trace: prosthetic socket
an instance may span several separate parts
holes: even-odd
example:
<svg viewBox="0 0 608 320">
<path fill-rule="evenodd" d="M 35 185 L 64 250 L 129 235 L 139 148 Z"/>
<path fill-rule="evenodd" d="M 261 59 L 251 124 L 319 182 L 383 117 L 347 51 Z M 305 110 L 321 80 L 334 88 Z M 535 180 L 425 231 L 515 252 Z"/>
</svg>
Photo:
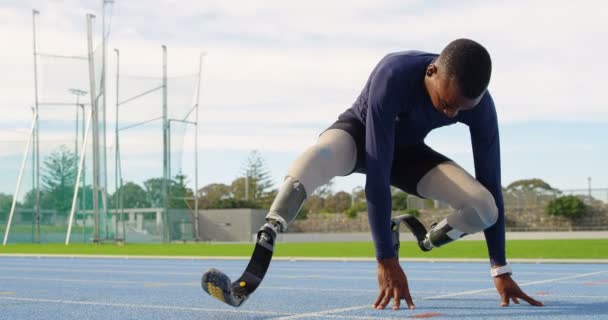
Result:
<svg viewBox="0 0 608 320">
<path fill-rule="evenodd" d="M 304 187 L 301 182 L 287 175 L 266 217 L 267 222 L 274 225 L 281 232 L 285 232 L 289 224 L 295 219 L 307 196 Z"/>
</svg>

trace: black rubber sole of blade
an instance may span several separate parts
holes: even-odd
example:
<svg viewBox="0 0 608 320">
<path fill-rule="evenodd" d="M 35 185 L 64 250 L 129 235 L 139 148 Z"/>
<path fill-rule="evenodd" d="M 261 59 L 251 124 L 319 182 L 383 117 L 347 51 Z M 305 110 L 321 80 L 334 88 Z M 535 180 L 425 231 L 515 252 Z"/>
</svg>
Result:
<svg viewBox="0 0 608 320">
<path fill-rule="evenodd" d="M 212 268 L 202 275 L 201 284 L 203 290 L 211 296 L 222 302 L 234 307 L 238 307 L 242 304 L 243 300 L 239 299 L 235 299 L 231 293 L 231 289 L 232 283 L 227 275 L 215 268 Z"/>
</svg>

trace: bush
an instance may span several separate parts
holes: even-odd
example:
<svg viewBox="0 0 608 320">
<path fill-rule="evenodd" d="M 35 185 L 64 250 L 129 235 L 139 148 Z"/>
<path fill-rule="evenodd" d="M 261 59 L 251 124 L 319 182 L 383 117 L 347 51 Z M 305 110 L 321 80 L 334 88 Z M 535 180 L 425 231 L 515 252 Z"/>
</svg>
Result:
<svg viewBox="0 0 608 320">
<path fill-rule="evenodd" d="M 582 200 L 575 196 L 562 196 L 550 201 L 546 208 L 546 213 L 552 216 L 561 216 L 573 219 L 581 217 L 585 213 L 586 209 L 586 205 Z"/>
<path fill-rule="evenodd" d="M 355 206 L 351 206 L 351 207 L 347 209 L 344 211 L 344 215 L 348 218 L 349 218 L 353 219 L 357 217 L 359 211 Z"/>
<path fill-rule="evenodd" d="M 412 215 L 416 217 L 417 217 L 421 214 L 420 213 L 418 209 L 409 208 L 411 209 L 407 209 L 403 211 L 402 210 L 402 214 L 408 214 Z"/>
</svg>

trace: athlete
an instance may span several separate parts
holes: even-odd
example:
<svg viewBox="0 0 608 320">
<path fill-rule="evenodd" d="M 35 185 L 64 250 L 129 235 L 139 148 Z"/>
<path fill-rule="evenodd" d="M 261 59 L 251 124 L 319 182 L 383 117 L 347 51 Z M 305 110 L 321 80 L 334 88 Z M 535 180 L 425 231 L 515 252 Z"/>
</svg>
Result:
<svg viewBox="0 0 608 320">
<path fill-rule="evenodd" d="M 266 270 L 255 265 L 268 265 L 272 256 L 272 249 L 277 232 L 284 232 L 297 215 L 307 196 L 336 176 L 345 176 L 355 172 L 367 175 L 365 188 L 369 221 L 376 252 L 379 294 L 372 306 L 377 309 L 383 309 L 393 300 L 393 309 L 399 309 L 402 298 L 410 309 L 416 307 L 410 294 L 406 276 L 398 261 L 391 225 L 391 185 L 411 194 L 448 203 L 455 211 L 423 233 L 417 235 L 421 249 L 426 251 L 443 246 L 466 235 L 484 231 L 488 249 L 492 275 L 503 307 L 522 299 L 535 307 L 543 304 L 525 294 L 511 277 L 511 269 L 506 261 L 504 211 L 501 183 L 499 135 L 495 105 L 487 89 L 491 74 L 491 58 L 486 49 L 476 42 L 468 39 L 458 39 L 448 44 L 440 55 L 417 51 L 407 51 L 389 54 L 378 63 L 353 106 L 340 115 L 337 121 L 321 134 L 317 142 L 297 158 L 290 168 L 266 218 L 267 222 L 260 231 L 257 244 L 249 266 L 241 278 L 233 284 L 220 272 L 212 268 L 203 278 L 203 288 L 217 298 L 235 306 L 240 305 L 259 284 Z M 453 161 L 426 145 L 423 140 L 431 130 L 456 123 L 463 123 L 469 127 L 474 158 L 475 178 Z"/>
</svg>

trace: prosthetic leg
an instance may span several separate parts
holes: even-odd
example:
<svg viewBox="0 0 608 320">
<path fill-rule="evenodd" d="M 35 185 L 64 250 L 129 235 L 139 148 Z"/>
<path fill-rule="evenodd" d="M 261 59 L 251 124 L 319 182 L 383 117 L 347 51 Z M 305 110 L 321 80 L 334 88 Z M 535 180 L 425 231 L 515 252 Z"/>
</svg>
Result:
<svg viewBox="0 0 608 320">
<path fill-rule="evenodd" d="M 287 227 L 296 217 L 306 197 L 306 193 L 302 184 L 297 180 L 288 176 L 285 180 L 266 217 L 267 223 L 262 226 L 258 232 L 256 244 L 251 259 L 244 272 L 238 280 L 231 282 L 229 277 L 218 269 L 212 268 L 203 274 L 201 283 L 203 290 L 213 297 L 233 307 L 240 307 L 261 283 L 269 267 L 273 254 L 277 233 L 286 231 Z"/>
<path fill-rule="evenodd" d="M 450 226 L 445 219 L 439 223 L 434 223 L 428 233 L 424 226 L 415 216 L 407 214 L 406 214 L 392 218 L 391 222 L 391 226 L 393 234 L 393 241 L 397 254 L 400 246 L 399 237 L 399 227 L 401 223 L 404 223 L 409 230 L 413 233 L 421 250 L 426 252 L 435 247 L 439 247 L 451 242 L 464 236 L 468 235 Z"/>
</svg>

